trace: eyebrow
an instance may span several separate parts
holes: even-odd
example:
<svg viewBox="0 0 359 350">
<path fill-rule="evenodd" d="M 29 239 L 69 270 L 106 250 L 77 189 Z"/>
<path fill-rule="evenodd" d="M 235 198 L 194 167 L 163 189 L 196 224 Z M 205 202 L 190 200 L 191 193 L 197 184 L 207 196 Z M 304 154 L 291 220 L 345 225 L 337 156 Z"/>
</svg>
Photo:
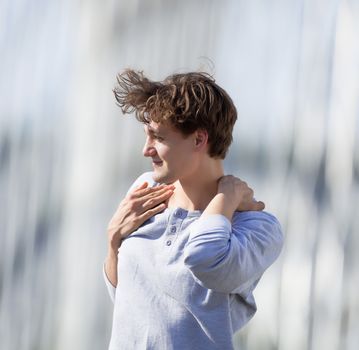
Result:
<svg viewBox="0 0 359 350">
<path fill-rule="evenodd" d="M 153 135 L 158 135 L 162 134 L 162 133 L 154 129 L 150 126 L 149 125 L 145 125 L 144 127 L 144 131 L 146 134 L 146 126 L 148 131 L 148 132 Z"/>
</svg>

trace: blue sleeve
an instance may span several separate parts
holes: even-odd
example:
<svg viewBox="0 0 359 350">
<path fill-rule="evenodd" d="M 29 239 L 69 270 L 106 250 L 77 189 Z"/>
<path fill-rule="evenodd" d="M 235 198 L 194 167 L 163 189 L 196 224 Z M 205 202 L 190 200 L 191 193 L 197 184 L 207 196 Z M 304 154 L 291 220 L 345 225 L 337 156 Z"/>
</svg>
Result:
<svg viewBox="0 0 359 350">
<path fill-rule="evenodd" d="M 202 216 L 190 226 L 190 235 L 185 250 L 185 264 L 190 270 L 197 281 L 206 288 L 225 293 L 240 293 L 248 288 L 260 278 L 265 270 L 275 261 L 281 250 L 283 243 L 283 237 L 281 227 L 277 219 L 272 215 L 266 212 L 256 211 L 236 212 L 231 223 L 225 216 L 218 214 Z"/>
</svg>

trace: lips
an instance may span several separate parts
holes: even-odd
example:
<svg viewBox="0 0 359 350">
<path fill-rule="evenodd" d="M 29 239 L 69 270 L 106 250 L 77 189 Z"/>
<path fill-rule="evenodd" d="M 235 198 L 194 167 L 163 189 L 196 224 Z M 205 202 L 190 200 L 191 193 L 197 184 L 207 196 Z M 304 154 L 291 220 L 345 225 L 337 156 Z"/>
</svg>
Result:
<svg viewBox="0 0 359 350">
<path fill-rule="evenodd" d="M 152 160 L 153 165 L 159 166 L 162 165 L 163 162 L 162 161 L 158 161 Z"/>
</svg>

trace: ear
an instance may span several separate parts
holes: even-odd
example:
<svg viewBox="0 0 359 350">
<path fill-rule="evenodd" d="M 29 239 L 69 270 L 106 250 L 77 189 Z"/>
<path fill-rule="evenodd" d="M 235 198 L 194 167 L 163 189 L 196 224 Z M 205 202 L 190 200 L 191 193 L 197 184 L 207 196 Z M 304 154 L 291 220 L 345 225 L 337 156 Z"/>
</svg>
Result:
<svg viewBox="0 0 359 350">
<path fill-rule="evenodd" d="M 208 142 L 208 135 L 207 131 L 202 129 L 198 129 L 195 133 L 195 147 L 199 150 L 206 146 Z"/>
</svg>

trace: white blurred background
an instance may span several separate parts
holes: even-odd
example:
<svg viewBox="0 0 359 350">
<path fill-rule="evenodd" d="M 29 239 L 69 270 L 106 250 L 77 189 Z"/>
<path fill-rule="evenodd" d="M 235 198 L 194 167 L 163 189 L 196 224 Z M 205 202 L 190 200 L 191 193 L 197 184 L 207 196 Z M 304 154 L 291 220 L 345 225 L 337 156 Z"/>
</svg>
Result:
<svg viewBox="0 0 359 350">
<path fill-rule="evenodd" d="M 112 305 L 102 280 L 102 265 L 106 252 L 106 229 L 109 219 L 135 177 L 152 167 L 141 153 L 144 137 L 141 125 L 129 116 L 122 116 L 112 94 L 116 73 L 127 67 L 142 70 L 153 79 L 160 80 L 175 72 L 202 70 L 212 73 L 233 98 L 239 113 L 234 135 L 235 140 L 225 164 L 227 172 L 245 179 L 255 190 L 256 197 L 265 201 L 268 209 L 280 219 L 286 236 L 286 243 L 280 258 L 265 275 L 256 292 L 258 311 L 254 318 L 235 338 L 237 349 L 250 350 L 355 350 L 359 348 L 359 256 L 356 252 L 359 248 L 359 0 L 191 0 L 80 1 L 76 0 L 0 0 L 0 350 L 79 350 L 106 349 L 109 341 L 112 317 Z"/>
</svg>

